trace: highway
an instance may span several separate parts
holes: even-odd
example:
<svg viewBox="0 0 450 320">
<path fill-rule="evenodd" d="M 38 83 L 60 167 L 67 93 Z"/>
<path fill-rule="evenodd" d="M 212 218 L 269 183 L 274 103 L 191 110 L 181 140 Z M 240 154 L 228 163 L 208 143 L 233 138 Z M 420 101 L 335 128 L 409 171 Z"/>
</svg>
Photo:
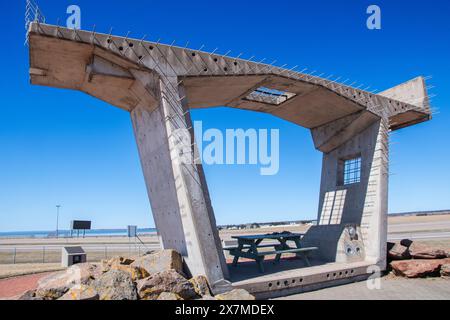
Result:
<svg viewBox="0 0 450 320">
<path fill-rule="evenodd" d="M 450 231 L 436 231 L 434 232 L 412 232 L 396 233 L 392 233 L 388 234 L 388 240 L 392 241 L 396 241 L 401 240 L 407 238 L 407 239 L 416 240 L 429 240 L 450 239 Z"/>
</svg>

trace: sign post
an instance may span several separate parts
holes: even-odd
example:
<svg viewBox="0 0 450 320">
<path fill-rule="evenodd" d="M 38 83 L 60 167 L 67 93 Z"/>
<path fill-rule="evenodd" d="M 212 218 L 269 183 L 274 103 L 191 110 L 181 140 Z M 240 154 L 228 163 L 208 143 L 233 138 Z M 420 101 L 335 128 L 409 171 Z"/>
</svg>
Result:
<svg viewBox="0 0 450 320">
<path fill-rule="evenodd" d="M 86 229 L 87 230 L 91 230 L 91 221 L 84 221 L 79 220 L 75 220 L 71 221 L 71 235 L 73 230 L 77 230 L 77 234 L 79 238 L 79 231 L 82 230 L 83 230 L 83 237 L 84 239 Z"/>
</svg>

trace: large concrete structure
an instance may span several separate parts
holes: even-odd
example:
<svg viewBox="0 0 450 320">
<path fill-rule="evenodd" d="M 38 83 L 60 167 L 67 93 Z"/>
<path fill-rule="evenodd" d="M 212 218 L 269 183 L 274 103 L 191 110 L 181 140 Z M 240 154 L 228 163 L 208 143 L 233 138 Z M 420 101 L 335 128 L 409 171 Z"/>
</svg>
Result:
<svg viewBox="0 0 450 320">
<path fill-rule="evenodd" d="M 304 242 L 318 247 L 317 257 L 325 267 L 301 271 L 302 281 L 296 282 L 298 275 L 280 274 L 274 286 L 269 278 L 232 283 L 265 296 L 274 291 L 301 291 L 306 286 L 341 282 L 347 279 L 368 275 L 367 267 L 373 265 L 385 268 L 387 217 L 389 131 L 413 125 L 431 118 L 424 80 L 420 77 L 379 94 L 374 94 L 325 79 L 269 65 L 178 47 L 91 32 L 68 29 L 34 22 L 30 25 L 29 36 L 31 82 L 35 84 L 83 91 L 112 105 L 130 112 L 155 222 L 164 248 L 174 248 L 184 256 L 188 270 L 193 274 L 206 274 L 216 291 L 231 279 L 221 246 L 202 165 L 180 162 L 175 131 L 184 128 L 193 136 L 189 109 L 224 106 L 268 113 L 309 129 L 317 149 L 324 153 L 318 219 L 318 225 L 311 228 L 305 236 Z M 195 143 L 189 152 L 195 153 Z"/>
</svg>

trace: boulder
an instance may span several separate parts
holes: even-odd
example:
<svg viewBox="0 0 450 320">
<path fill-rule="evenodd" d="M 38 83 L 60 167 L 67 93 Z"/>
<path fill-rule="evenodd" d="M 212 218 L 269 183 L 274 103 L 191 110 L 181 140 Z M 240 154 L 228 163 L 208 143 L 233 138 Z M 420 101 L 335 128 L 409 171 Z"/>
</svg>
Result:
<svg viewBox="0 0 450 320">
<path fill-rule="evenodd" d="M 82 284 L 86 284 L 99 277 L 102 273 L 101 267 L 97 264 L 85 263 L 81 264 L 77 264 L 72 266 L 66 270 L 66 272 L 74 274 L 77 276 L 79 276 Z"/>
<path fill-rule="evenodd" d="M 120 264 L 125 265 L 131 265 L 135 260 L 135 258 L 129 257 L 122 257 L 120 261 Z"/>
<path fill-rule="evenodd" d="M 36 290 L 28 290 L 19 297 L 18 296 L 18 300 L 43 300 L 45 299 L 36 296 Z"/>
<path fill-rule="evenodd" d="M 104 259 L 102 260 L 101 261 L 100 265 L 102 272 L 108 272 L 110 269 L 109 260 Z"/>
<path fill-rule="evenodd" d="M 416 242 L 413 242 L 409 247 L 408 249 L 410 254 L 412 258 L 417 259 L 437 259 L 446 258 L 447 254 L 444 250 L 438 249 L 433 248 Z"/>
<path fill-rule="evenodd" d="M 149 276 L 149 275 L 146 270 L 140 267 L 135 267 L 130 265 L 114 264 L 110 266 L 110 270 L 116 270 L 123 271 L 129 273 L 131 277 L 133 282 L 135 282 L 138 280 L 143 279 Z"/>
<path fill-rule="evenodd" d="M 158 296 L 157 300 L 183 300 L 183 298 L 182 298 L 176 294 L 171 292 L 163 292 Z"/>
<path fill-rule="evenodd" d="M 208 301 L 213 301 L 218 300 L 218 299 L 212 296 L 204 296 L 201 298 L 197 300 L 201 300 Z"/>
<path fill-rule="evenodd" d="M 408 239 L 402 239 L 400 242 L 401 245 L 407 247 L 408 249 L 413 242 L 412 240 Z"/>
<path fill-rule="evenodd" d="M 387 252 L 389 252 L 395 244 L 396 243 L 391 242 L 387 242 Z"/>
<path fill-rule="evenodd" d="M 98 292 L 100 300 L 138 300 L 136 289 L 131 276 L 128 272 L 119 270 L 110 270 L 102 275 L 94 281 L 92 285 L 93 289 Z"/>
<path fill-rule="evenodd" d="M 65 294 L 74 284 L 72 282 L 73 278 L 67 276 L 66 272 L 59 272 L 50 275 L 43 278 L 38 281 L 38 286 L 35 293 L 37 297 L 47 300 L 54 300 L 59 298 Z"/>
<path fill-rule="evenodd" d="M 101 263 L 101 267 L 103 272 L 106 272 L 110 270 L 112 266 L 125 265 L 125 266 L 130 265 L 136 260 L 134 259 L 120 256 L 116 256 L 108 260 L 102 260 Z"/>
<path fill-rule="evenodd" d="M 221 294 L 214 296 L 218 300 L 255 300 L 255 297 L 252 295 L 247 291 L 243 289 L 234 289 L 234 290 Z"/>
<path fill-rule="evenodd" d="M 439 276 L 441 267 L 444 264 L 450 262 L 450 259 L 427 259 L 425 260 L 408 260 L 394 261 L 390 263 L 390 264 L 395 275 L 402 276 L 410 278 L 415 278 L 431 276 Z"/>
<path fill-rule="evenodd" d="M 398 243 L 393 244 L 389 249 L 389 245 L 388 248 L 388 258 L 391 260 L 403 260 L 410 259 L 411 257 L 408 247 L 402 245 Z"/>
<path fill-rule="evenodd" d="M 84 285 L 79 286 L 71 288 L 66 294 L 65 294 L 60 298 L 58 300 L 90 300 L 97 300 L 99 299 L 99 295 L 96 290 L 92 287 Z"/>
<path fill-rule="evenodd" d="M 169 292 L 174 293 L 186 300 L 191 299 L 198 297 L 195 291 L 193 284 L 187 280 L 175 270 L 169 270 L 156 273 L 145 279 L 137 281 L 137 288 L 140 299 L 150 300 L 154 300 L 158 298 L 161 293 L 165 292 Z"/>
<path fill-rule="evenodd" d="M 442 277 L 450 277 L 450 263 L 446 263 L 441 266 L 441 268 L 440 273 Z"/>
<path fill-rule="evenodd" d="M 192 284 L 197 295 L 202 296 L 200 297 L 207 296 L 212 296 L 209 286 L 207 278 L 205 276 L 199 275 L 201 276 L 196 276 L 189 280 Z"/>
<path fill-rule="evenodd" d="M 140 267 L 146 270 L 148 274 L 152 275 L 156 273 L 170 270 L 174 270 L 183 275 L 183 264 L 181 255 L 177 252 L 173 250 L 164 250 L 142 256 L 137 259 L 130 265 L 136 267 Z"/>
<path fill-rule="evenodd" d="M 91 283 L 95 278 L 101 276 L 101 269 L 96 265 L 86 263 L 78 264 L 72 266 L 65 271 L 54 273 L 39 280 L 35 295 L 39 298 L 42 298 L 46 300 L 54 300 L 59 298 L 76 285 L 83 285 Z"/>
</svg>

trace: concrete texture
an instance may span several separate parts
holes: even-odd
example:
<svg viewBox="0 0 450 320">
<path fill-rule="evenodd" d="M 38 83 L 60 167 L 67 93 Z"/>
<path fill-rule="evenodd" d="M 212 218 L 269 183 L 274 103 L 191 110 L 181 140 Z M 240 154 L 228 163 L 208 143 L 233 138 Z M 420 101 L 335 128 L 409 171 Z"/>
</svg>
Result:
<svg viewBox="0 0 450 320">
<path fill-rule="evenodd" d="M 30 24 L 29 36 L 31 82 L 35 84 L 82 91 L 130 112 L 152 209 L 163 247 L 176 249 L 182 253 L 188 270 L 192 275 L 205 274 L 216 291 L 228 286 L 226 279 L 230 279 L 218 235 L 205 177 L 201 165 L 181 163 L 179 158 L 185 153 L 196 156 L 196 145 L 180 148 L 177 138 L 178 129 L 185 129 L 193 137 L 189 109 L 224 106 L 268 113 L 312 130 L 315 147 L 324 153 L 318 221 L 325 222 L 307 232 L 305 243 L 319 243 L 319 257 L 329 262 L 360 262 L 377 264 L 384 269 L 385 257 L 388 170 L 388 131 L 430 119 L 430 110 L 423 79 L 419 78 L 377 95 L 321 78 L 268 65 L 189 49 L 86 31 L 72 30 L 35 22 Z M 339 182 L 342 171 L 339 167 L 342 161 L 356 155 L 362 155 L 361 183 L 343 187 Z M 255 90 L 262 87 L 286 92 L 286 98 L 280 99 L 262 95 L 255 99 Z M 349 236 L 349 226 L 354 226 L 358 239 Z M 348 248 L 358 253 L 349 255 Z"/>
<path fill-rule="evenodd" d="M 292 295 L 278 298 L 280 300 L 450 300 L 450 280 L 441 278 L 419 279 L 406 279 L 385 277 L 380 279 L 380 289 L 369 289 L 365 281 L 348 284 L 337 287 L 323 289 L 306 293 Z"/>
<path fill-rule="evenodd" d="M 322 260 L 314 259 L 310 259 L 311 263 L 311 267 L 307 267 L 303 260 L 293 257 L 282 259 L 279 265 L 273 265 L 273 259 L 264 261 L 265 272 L 263 274 L 259 273 L 254 261 L 239 263 L 238 267 L 230 267 L 230 271 L 233 287 L 245 289 L 253 294 L 259 299 L 264 299 L 310 291 L 335 285 L 366 279 L 371 271 L 372 264 L 365 262 L 346 262 L 342 263 L 332 262 L 326 262 Z"/>
<path fill-rule="evenodd" d="M 308 231 L 303 240 L 306 246 L 316 246 L 320 248 L 319 255 L 323 260 L 341 262 L 346 261 L 365 260 L 378 264 L 384 269 L 385 260 L 385 245 L 387 233 L 387 196 L 388 162 L 387 152 L 388 136 L 385 121 L 380 120 L 336 149 L 323 155 L 322 178 L 319 204 L 318 225 L 313 227 Z M 357 156 L 361 156 L 361 182 L 352 184 L 343 185 L 339 178 L 344 175 L 340 166 L 342 161 Z M 356 240 L 349 240 L 347 227 L 352 225 L 356 227 L 358 234 Z M 346 249 L 352 250 L 349 254 Z"/>
<path fill-rule="evenodd" d="M 177 142 L 173 131 L 180 128 L 188 129 L 187 120 L 179 116 L 175 126 L 165 119 L 184 113 L 182 105 L 178 102 L 179 96 L 178 92 L 170 92 L 171 88 L 161 81 L 161 105 L 154 110 L 144 107 L 136 107 L 131 114 L 138 147 L 156 226 L 164 249 L 175 249 L 183 255 L 192 275 L 207 275 L 212 284 L 221 282 L 227 274 L 224 256 L 220 247 L 216 246 L 215 238 L 218 238 L 218 231 L 214 223 L 210 220 L 208 198 L 204 193 L 207 187 L 203 184 L 195 164 L 181 163 L 174 153 L 178 152 L 176 145 Z M 173 87 L 177 87 L 175 78 Z"/>
</svg>

